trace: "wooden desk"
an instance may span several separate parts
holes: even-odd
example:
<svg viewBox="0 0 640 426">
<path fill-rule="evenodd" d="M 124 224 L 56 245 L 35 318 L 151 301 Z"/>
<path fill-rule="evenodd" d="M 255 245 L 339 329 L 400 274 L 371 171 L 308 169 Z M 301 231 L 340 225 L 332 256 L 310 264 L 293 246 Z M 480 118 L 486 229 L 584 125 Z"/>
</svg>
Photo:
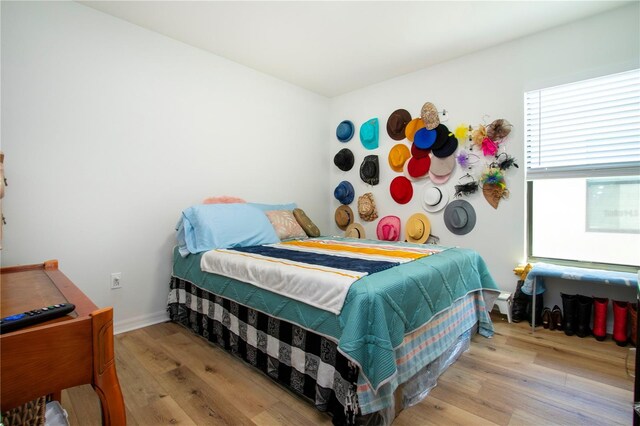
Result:
<svg viewBox="0 0 640 426">
<path fill-rule="evenodd" d="M 0 405 L 3 412 L 50 393 L 59 401 L 62 389 L 90 383 L 100 398 L 102 410 L 102 421 L 104 425 L 125 425 L 126 421 L 123 397 L 116 373 L 113 334 L 113 311 L 111 307 L 99 309 L 58 269 L 58 262 L 54 260 L 41 264 L 2 268 L 0 285 L 1 293 L 0 317 L 2 317 L 53 304 L 70 302 L 76 306 L 75 311 L 66 316 L 1 335 L 0 340 Z"/>
</svg>

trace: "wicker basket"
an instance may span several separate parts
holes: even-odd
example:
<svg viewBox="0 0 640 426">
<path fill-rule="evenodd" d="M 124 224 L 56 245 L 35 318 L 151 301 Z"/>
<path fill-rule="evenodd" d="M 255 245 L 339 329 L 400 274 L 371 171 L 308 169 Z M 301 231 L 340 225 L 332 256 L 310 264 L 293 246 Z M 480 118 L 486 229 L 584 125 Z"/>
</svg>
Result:
<svg viewBox="0 0 640 426">
<path fill-rule="evenodd" d="M 2 424 L 5 426 L 16 426 L 20 425 L 31 426 L 40 426 L 45 424 L 46 397 L 44 396 L 27 403 L 22 406 L 18 407 L 2 413 Z"/>
</svg>

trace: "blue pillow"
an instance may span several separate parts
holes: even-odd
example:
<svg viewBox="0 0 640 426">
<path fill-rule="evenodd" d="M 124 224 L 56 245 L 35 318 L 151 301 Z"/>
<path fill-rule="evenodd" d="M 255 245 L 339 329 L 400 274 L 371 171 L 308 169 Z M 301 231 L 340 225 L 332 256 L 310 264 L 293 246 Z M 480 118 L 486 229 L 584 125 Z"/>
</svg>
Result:
<svg viewBox="0 0 640 426">
<path fill-rule="evenodd" d="M 189 253 L 198 253 L 219 248 L 241 247 L 275 243 L 280 242 L 273 227 L 264 212 L 254 206 L 244 203 L 236 204 L 207 204 L 193 206 L 183 211 L 181 220 L 177 226 L 177 238 L 181 255 L 185 256 Z"/>
<path fill-rule="evenodd" d="M 253 203 L 248 203 L 248 204 L 258 208 L 259 209 L 263 211 L 282 210 L 287 210 L 292 211 L 297 207 L 296 203 L 282 204 L 273 204 Z"/>
</svg>

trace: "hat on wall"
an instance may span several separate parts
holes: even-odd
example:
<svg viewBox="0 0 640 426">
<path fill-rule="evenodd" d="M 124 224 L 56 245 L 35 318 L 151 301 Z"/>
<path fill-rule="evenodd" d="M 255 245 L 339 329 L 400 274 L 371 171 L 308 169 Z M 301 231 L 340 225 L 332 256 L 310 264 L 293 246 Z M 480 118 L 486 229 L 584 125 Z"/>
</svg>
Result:
<svg viewBox="0 0 640 426">
<path fill-rule="evenodd" d="M 412 198 L 413 194 L 413 187 L 410 180 L 403 176 L 398 176 L 392 180 L 390 184 L 390 193 L 393 199 L 399 204 L 405 204 L 409 202 Z"/>
<path fill-rule="evenodd" d="M 431 148 L 432 150 L 436 150 L 440 149 L 444 146 L 448 139 L 450 132 L 448 128 L 444 124 L 440 124 L 435 128 L 436 134 L 436 139 L 434 143 Z"/>
<path fill-rule="evenodd" d="M 475 211 L 471 204 L 465 200 L 455 200 L 449 204 L 448 204 L 444 212 L 444 221 L 448 230 L 454 234 L 459 235 L 464 235 L 470 232 L 474 227 L 476 223 L 476 216 Z"/>
<path fill-rule="evenodd" d="M 360 167 L 360 176 L 363 181 L 368 184 L 373 185 L 377 185 L 379 182 L 379 164 L 378 155 L 367 155 L 364 159 Z"/>
<path fill-rule="evenodd" d="M 431 166 L 429 170 L 434 174 L 439 176 L 443 176 L 447 175 L 451 173 L 455 165 L 456 161 L 454 156 L 444 157 L 446 158 L 440 158 L 433 156 L 431 159 Z"/>
<path fill-rule="evenodd" d="M 358 212 L 361 219 L 367 222 L 372 221 L 378 218 L 375 200 L 374 201 L 373 194 L 369 192 L 359 197 L 358 202 Z"/>
<path fill-rule="evenodd" d="M 393 140 L 401 140 L 406 137 L 405 133 L 405 129 L 408 123 L 412 120 L 411 115 L 407 110 L 403 109 L 398 109 L 391 114 L 388 119 L 386 124 L 387 132 Z"/>
<path fill-rule="evenodd" d="M 412 143 L 411 148 L 411 154 L 413 157 L 420 158 L 424 157 L 429 156 L 430 152 L 431 152 L 430 149 L 422 149 L 418 147 L 415 143 Z"/>
<path fill-rule="evenodd" d="M 421 128 L 415 133 L 414 138 L 414 143 L 418 148 L 423 149 L 431 149 L 436 140 L 437 132 L 435 129 L 429 130 L 425 128 Z"/>
<path fill-rule="evenodd" d="M 378 118 L 373 118 L 361 125 L 360 130 L 360 139 L 362 144 L 366 149 L 370 150 L 378 148 L 379 139 Z"/>
<path fill-rule="evenodd" d="M 447 157 L 453 154 L 456 150 L 458 146 L 458 141 L 456 137 L 450 132 L 444 145 L 440 149 L 436 149 L 432 147 L 432 154 L 437 157 L 442 158 Z"/>
<path fill-rule="evenodd" d="M 409 149 L 406 145 L 401 143 L 402 144 L 397 144 L 392 147 L 388 155 L 388 159 L 389 165 L 393 171 L 398 172 L 402 172 L 405 163 L 411 156 Z"/>
<path fill-rule="evenodd" d="M 378 223 L 376 231 L 377 239 L 385 241 L 398 241 L 400 236 L 401 224 L 400 217 L 389 215 L 382 218 Z"/>
<path fill-rule="evenodd" d="M 487 126 L 486 131 L 487 137 L 494 141 L 499 141 L 507 137 L 510 133 L 512 128 L 512 124 L 508 120 L 504 119 L 497 119 Z"/>
<path fill-rule="evenodd" d="M 353 201 L 355 194 L 354 188 L 350 182 L 346 181 L 341 181 L 337 186 L 334 191 L 334 196 L 340 203 L 345 205 L 349 204 Z"/>
<path fill-rule="evenodd" d="M 426 176 L 430 169 L 431 162 L 431 158 L 428 156 L 420 158 L 411 157 L 408 162 L 407 168 L 407 172 L 411 178 L 419 179 Z"/>
<path fill-rule="evenodd" d="M 449 197 L 448 193 L 443 191 L 432 183 L 425 185 L 423 193 L 422 204 L 424 209 L 429 212 L 435 212 L 439 211 L 445 207 L 448 203 Z"/>
<path fill-rule="evenodd" d="M 346 205 L 342 205 L 337 208 L 335 212 L 334 217 L 336 224 L 341 230 L 346 230 L 347 226 L 354 222 L 354 215 L 352 209 Z"/>
<path fill-rule="evenodd" d="M 362 239 L 366 238 L 364 227 L 361 224 L 357 223 L 353 223 L 349 225 L 348 225 L 345 231 L 345 237 L 349 238 L 353 238 Z"/>
<path fill-rule="evenodd" d="M 355 130 L 354 125 L 350 120 L 343 120 L 337 127 L 336 131 L 336 135 L 337 139 L 341 142 L 347 142 L 352 139 Z"/>
<path fill-rule="evenodd" d="M 354 156 L 351 150 L 346 148 L 342 148 L 334 157 L 334 163 L 340 170 L 345 171 L 350 171 L 354 164 Z"/>
<path fill-rule="evenodd" d="M 408 242 L 421 244 L 425 243 L 428 238 L 430 234 L 431 227 L 430 222 L 426 215 L 422 213 L 414 213 L 407 221 L 405 227 L 405 237 Z"/>
<path fill-rule="evenodd" d="M 424 128 L 425 125 L 421 118 L 418 118 L 411 120 L 407 125 L 405 129 L 405 135 L 408 140 L 412 142 L 414 141 L 414 136 L 417 131 L 422 128 Z"/>
<path fill-rule="evenodd" d="M 430 130 L 435 129 L 440 123 L 438 111 L 434 104 L 430 102 L 426 102 L 423 106 L 421 110 L 421 117 L 425 124 L 425 127 Z"/>
</svg>

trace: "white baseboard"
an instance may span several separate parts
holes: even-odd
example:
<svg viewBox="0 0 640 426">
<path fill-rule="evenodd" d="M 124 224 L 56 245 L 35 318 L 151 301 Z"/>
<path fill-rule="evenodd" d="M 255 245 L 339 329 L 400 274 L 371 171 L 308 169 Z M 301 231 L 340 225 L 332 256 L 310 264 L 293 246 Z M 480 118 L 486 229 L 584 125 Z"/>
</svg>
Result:
<svg viewBox="0 0 640 426">
<path fill-rule="evenodd" d="M 114 323 L 114 334 L 117 334 L 141 328 L 155 324 L 168 321 L 169 320 L 169 316 L 166 310 L 154 313 L 140 316 L 120 321 Z"/>
</svg>

